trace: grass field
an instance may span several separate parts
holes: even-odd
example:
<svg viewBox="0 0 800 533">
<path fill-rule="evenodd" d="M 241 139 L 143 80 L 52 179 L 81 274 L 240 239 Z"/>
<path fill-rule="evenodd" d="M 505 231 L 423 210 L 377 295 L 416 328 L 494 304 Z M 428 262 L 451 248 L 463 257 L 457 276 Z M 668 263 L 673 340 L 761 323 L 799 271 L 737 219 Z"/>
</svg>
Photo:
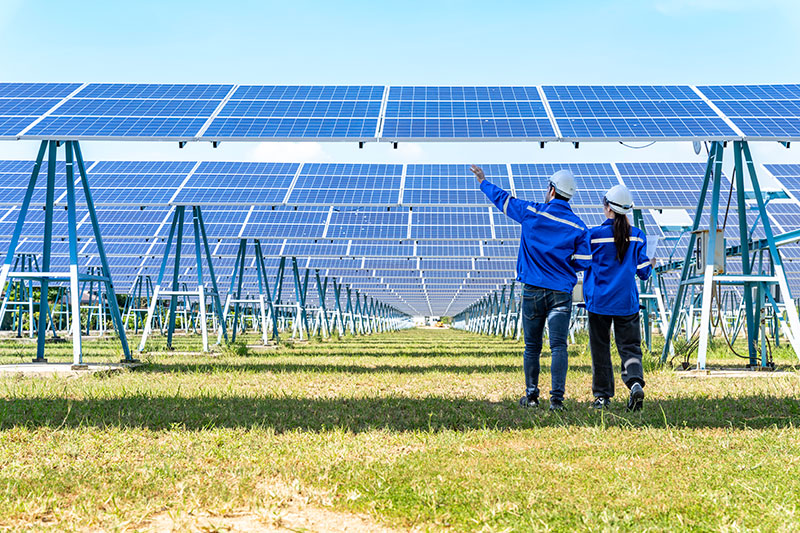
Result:
<svg viewBox="0 0 800 533">
<path fill-rule="evenodd" d="M 608 413 L 589 411 L 591 368 L 585 341 L 571 346 L 565 413 L 516 407 L 522 390 L 521 343 L 450 330 L 412 330 L 395 333 L 266 349 L 236 346 L 213 356 L 160 352 L 155 338 L 142 368 L 116 375 L 66 379 L 0 378 L 0 529 L 123 530 L 166 528 L 208 530 L 236 527 L 233 516 L 265 528 L 292 527 L 287 513 L 323 511 L 317 529 L 339 529 L 324 517 L 361 516 L 362 529 L 482 531 L 676 531 L 800 531 L 800 377 L 792 372 L 761 379 L 687 379 L 648 363 L 645 411 L 626 413 L 623 390 Z M 0 363 L 28 361 L 35 351 L 35 344 L 0 340 Z M 91 361 L 119 360 L 119 345 L 112 341 L 86 341 L 85 352 Z M 48 345 L 51 360 L 69 360 L 70 344 Z M 177 352 L 197 350 L 199 337 L 179 338 Z M 792 361 L 780 353 L 782 370 L 793 370 Z M 541 388 L 548 390 L 550 376 L 545 370 Z"/>
</svg>

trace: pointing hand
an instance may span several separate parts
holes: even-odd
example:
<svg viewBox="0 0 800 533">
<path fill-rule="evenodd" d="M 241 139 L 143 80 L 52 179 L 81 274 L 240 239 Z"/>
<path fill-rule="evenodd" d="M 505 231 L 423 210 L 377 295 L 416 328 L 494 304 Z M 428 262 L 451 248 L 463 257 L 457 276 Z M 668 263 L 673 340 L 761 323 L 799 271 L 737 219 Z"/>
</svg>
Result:
<svg viewBox="0 0 800 533">
<path fill-rule="evenodd" d="M 475 175 L 479 183 L 481 183 L 485 178 L 484 172 L 481 168 L 476 165 L 472 164 L 474 165 L 471 165 L 470 169 Z"/>
</svg>

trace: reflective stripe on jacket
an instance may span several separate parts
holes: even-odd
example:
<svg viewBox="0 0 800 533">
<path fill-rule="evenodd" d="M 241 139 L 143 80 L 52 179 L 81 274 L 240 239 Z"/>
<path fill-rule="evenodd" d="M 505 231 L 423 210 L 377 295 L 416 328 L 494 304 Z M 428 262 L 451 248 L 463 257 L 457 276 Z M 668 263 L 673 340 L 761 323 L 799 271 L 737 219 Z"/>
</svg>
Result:
<svg viewBox="0 0 800 533">
<path fill-rule="evenodd" d="M 585 270 L 590 267 L 592 258 L 587 227 L 579 217 L 575 215 L 567 201 L 554 199 L 546 203 L 539 203 L 520 200 L 514 197 L 508 192 L 484 179 L 480 187 L 489 199 L 505 214 L 522 225 L 520 244 L 517 263 L 517 280 L 534 286 L 564 292 L 571 293 L 577 281 L 576 271 Z"/>
<path fill-rule="evenodd" d="M 651 273 L 650 259 L 646 255 L 646 236 L 639 228 L 631 227 L 630 244 L 621 263 L 616 258 L 616 249 L 613 236 L 613 219 L 607 219 L 603 224 L 589 230 L 592 250 L 592 264 L 585 274 L 583 290 L 587 310 L 597 314 L 620 316 L 629 316 L 639 311 L 639 293 L 636 276 L 643 280 L 648 279 Z"/>
</svg>

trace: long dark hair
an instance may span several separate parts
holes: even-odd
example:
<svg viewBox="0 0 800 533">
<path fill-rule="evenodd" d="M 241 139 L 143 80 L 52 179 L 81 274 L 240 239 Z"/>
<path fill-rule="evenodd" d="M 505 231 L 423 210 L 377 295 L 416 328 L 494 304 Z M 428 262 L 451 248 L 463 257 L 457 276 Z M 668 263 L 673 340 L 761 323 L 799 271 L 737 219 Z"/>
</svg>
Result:
<svg viewBox="0 0 800 533">
<path fill-rule="evenodd" d="M 614 242 L 616 249 L 616 259 L 621 263 L 626 255 L 630 242 L 631 227 L 626 214 L 615 213 L 615 217 L 613 223 L 613 228 Z"/>
</svg>

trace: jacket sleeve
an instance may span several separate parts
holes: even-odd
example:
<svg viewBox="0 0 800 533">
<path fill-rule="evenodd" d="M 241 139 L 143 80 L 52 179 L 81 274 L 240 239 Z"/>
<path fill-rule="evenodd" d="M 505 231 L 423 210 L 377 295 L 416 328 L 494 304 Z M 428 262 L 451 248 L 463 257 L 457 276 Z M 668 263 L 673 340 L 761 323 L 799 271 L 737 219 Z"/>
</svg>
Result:
<svg viewBox="0 0 800 533">
<path fill-rule="evenodd" d="M 634 255 L 636 263 L 636 275 L 642 280 L 646 280 L 651 276 L 652 267 L 649 259 L 646 254 L 647 246 L 646 234 L 642 233 L 640 235 L 642 242 L 634 241 L 635 248 L 634 249 Z"/>
<path fill-rule="evenodd" d="M 509 217 L 517 222 L 522 223 L 527 213 L 527 207 L 532 203 L 526 201 L 520 200 L 514 197 L 508 192 L 497 186 L 491 183 L 487 178 L 480 185 L 480 189 L 497 208 Z"/>
<path fill-rule="evenodd" d="M 592 265 L 592 255 L 590 233 L 588 229 L 584 229 L 578 236 L 575 241 L 574 253 L 570 259 L 570 265 L 577 271 L 585 271 Z"/>
</svg>

